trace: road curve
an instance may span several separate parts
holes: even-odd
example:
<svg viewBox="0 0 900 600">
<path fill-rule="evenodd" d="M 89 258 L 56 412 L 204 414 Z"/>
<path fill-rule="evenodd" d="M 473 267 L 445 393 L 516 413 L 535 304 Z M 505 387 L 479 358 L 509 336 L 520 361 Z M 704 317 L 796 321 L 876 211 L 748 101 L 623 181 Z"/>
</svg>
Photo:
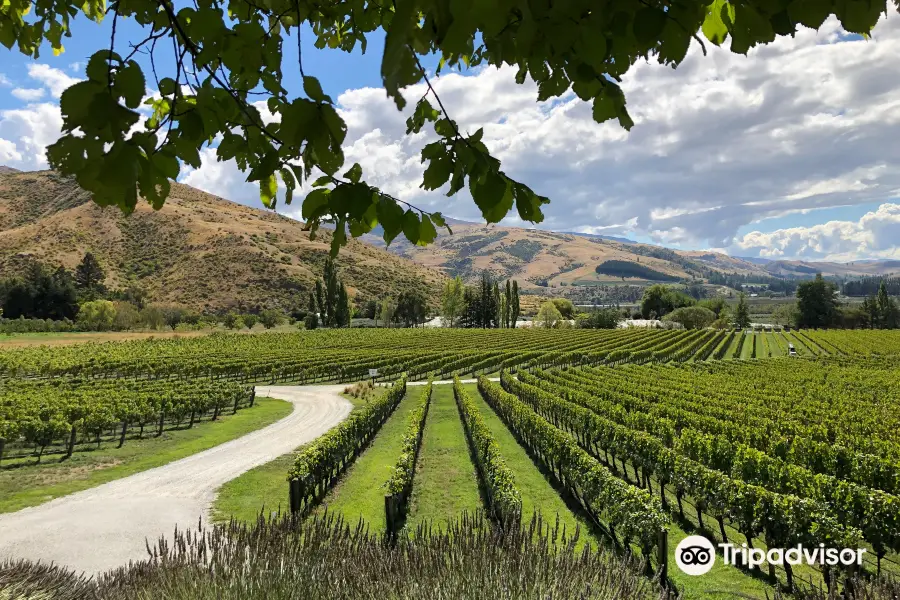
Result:
<svg viewBox="0 0 900 600">
<path fill-rule="evenodd" d="M 51 561 L 90 575 L 146 558 L 146 539 L 155 542 L 160 536 L 170 536 L 176 527 L 180 529 L 195 527 L 201 518 L 207 523 L 217 487 L 254 467 L 265 463 L 317 437 L 344 419 L 352 409 L 352 405 L 339 395 L 344 386 L 325 385 L 321 386 L 257 386 L 257 395 L 287 400 L 294 404 L 294 411 L 283 419 L 242 437 L 168 464 L 12 513 L 0 514 L 0 562 L 6 558 Z"/>
</svg>

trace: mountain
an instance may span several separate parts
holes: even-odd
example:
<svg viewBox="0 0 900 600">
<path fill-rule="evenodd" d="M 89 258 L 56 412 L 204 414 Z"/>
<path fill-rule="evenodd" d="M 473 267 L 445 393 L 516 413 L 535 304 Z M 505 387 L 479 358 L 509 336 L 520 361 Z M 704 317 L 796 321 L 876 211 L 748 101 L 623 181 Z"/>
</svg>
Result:
<svg viewBox="0 0 900 600">
<path fill-rule="evenodd" d="M 777 260 L 731 256 L 718 252 L 676 250 L 609 236 L 595 235 L 479 224 L 453 220 L 449 221 L 455 234 L 451 236 L 442 230 L 434 244 L 424 247 L 414 245 L 398 237 L 387 250 L 453 276 L 458 275 L 471 282 L 485 269 L 502 278 L 516 278 L 526 290 L 536 290 L 543 287 L 633 283 L 638 284 L 685 279 L 703 279 L 713 272 L 764 278 L 770 277 L 809 278 L 819 271 L 826 275 L 847 277 L 900 272 L 900 261 L 860 261 L 844 264 L 837 263 Z M 378 231 L 361 238 L 374 245 L 385 246 Z"/>
<path fill-rule="evenodd" d="M 18 271 L 32 259 L 72 269 L 89 250 L 97 257 L 106 273 L 106 285 L 112 289 L 136 285 L 146 290 L 152 301 L 183 304 L 206 312 L 276 306 L 287 309 L 308 306 L 308 291 L 322 271 L 332 234 L 323 230 L 313 242 L 298 221 L 270 212 L 241 205 L 174 182 L 166 205 L 157 212 L 142 200 L 132 215 L 124 216 L 117 207 L 100 208 L 74 181 L 50 171 L 16 172 L 0 171 L 0 274 Z M 378 298 L 407 289 L 422 289 L 431 299 L 436 299 L 444 274 L 358 241 L 351 241 L 341 251 L 338 261 L 340 275 L 352 294 L 361 298 Z"/>
</svg>

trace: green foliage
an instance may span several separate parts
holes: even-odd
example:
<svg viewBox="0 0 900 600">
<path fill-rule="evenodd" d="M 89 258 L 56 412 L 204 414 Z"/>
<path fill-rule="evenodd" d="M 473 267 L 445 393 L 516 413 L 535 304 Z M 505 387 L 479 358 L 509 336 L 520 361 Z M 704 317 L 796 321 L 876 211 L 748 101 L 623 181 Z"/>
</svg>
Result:
<svg viewBox="0 0 900 600">
<path fill-rule="evenodd" d="M 798 285 L 797 292 L 798 327 L 808 327 L 812 328 L 827 327 L 835 324 L 838 314 L 837 285 L 824 279 L 821 274 L 817 274 L 815 280 L 803 282 Z"/>
<path fill-rule="evenodd" d="M 408 502 L 412 489 L 414 475 L 425 424 L 431 400 L 433 384 L 430 380 L 423 388 L 417 404 L 408 414 L 399 457 L 393 469 L 390 477 L 384 486 L 387 495 L 393 496 L 401 513 L 405 515 L 408 509 Z M 389 526 L 393 525 L 395 529 L 402 519 L 389 517 L 385 520 Z"/>
<path fill-rule="evenodd" d="M 678 281 L 679 277 L 669 275 L 643 265 L 634 263 L 630 261 L 612 260 L 608 260 L 594 268 L 597 273 L 611 276 L 620 277 L 624 279 L 628 277 L 643 279 L 654 281 Z"/>
<path fill-rule="evenodd" d="M 402 399 L 406 392 L 406 376 L 404 375 L 383 394 L 352 413 L 348 418 L 304 448 L 298 456 L 287 478 L 298 488 L 294 498 L 296 510 L 309 511 L 321 497 L 322 491 L 335 481 L 336 476 L 343 472 L 359 452 L 374 436 Z"/>
<path fill-rule="evenodd" d="M 74 281 L 80 297 L 83 300 L 94 300 L 105 291 L 103 284 L 105 277 L 105 273 L 97 260 L 91 252 L 86 253 L 81 262 L 75 269 L 74 274 Z"/>
<path fill-rule="evenodd" d="M 230 312 L 225 315 L 223 322 L 224 326 L 228 329 L 240 329 L 243 325 L 243 320 L 240 316 L 233 312 Z"/>
<path fill-rule="evenodd" d="M 562 319 L 562 315 L 556 306 L 554 302 L 549 301 L 542 303 L 534 320 L 535 323 L 546 329 L 556 328 Z"/>
<path fill-rule="evenodd" d="M 408 290 L 400 293 L 397 300 L 395 317 L 407 326 L 416 326 L 424 321 L 427 309 L 427 300 L 420 290 Z"/>
<path fill-rule="evenodd" d="M 715 313 L 710 309 L 698 306 L 693 306 L 689 307 L 681 307 L 666 315 L 663 320 L 682 324 L 687 329 L 700 329 L 708 327 L 715 321 L 716 317 Z"/>
<path fill-rule="evenodd" d="M 739 300 L 737 307 L 735 309 L 734 318 L 735 324 L 738 328 L 745 329 L 750 326 L 751 322 L 749 310 L 745 293 L 740 293 Z"/>
<path fill-rule="evenodd" d="M 616 329 L 619 323 L 622 319 L 618 310 L 614 308 L 604 308 L 606 309 L 595 310 L 588 313 L 581 313 L 576 316 L 576 325 L 578 328 L 591 329 Z"/>
<path fill-rule="evenodd" d="M 573 319 L 575 315 L 575 307 L 571 300 L 563 298 L 554 298 L 552 301 L 561 315 L 563 319 Z"/>
<path fill-rule="evenodd" d="M 318 328 L 319 322 L 318 316 L 314 313 L 309 313 L 304 319 L 303 323 L 306 330 L 313 330 Z"/>
<path fill-rule="evenodd" d="M 446 325 L 452 327 L 456 325 L 459 318 L 465 310 L 465 286 L 460 276 L 456 276 L 455 278 L 447 280 L 444 285 L 441 300 L 441 314 Z"/>
<path fill-rule="evenodd" d="M 501 454 L 500 449 L 477 407 L 463 387 L 459 377 L 454 375 L 453 391 L 479 475 L 486 491 L 489 513 L 495 520 L 504 525 L 518 522 L 521 517 L 521 495 L 515 483 L 515 478 L 507 466 Z"/>
<path fill-rule="evenodd" d="M 26 268 L 23 276 L 0 279 L 0 313 L 7 319 L 35 319 L 68 320 L 74 319 L 78 311 L 77 296 L 72 275 L 65 269 L 60 267 L 53 271 L 41 263 L 33 262 Z"/>
<path fill-rule="evenodd" d="M 76 321 L 80 329 L 92 331 L 106 331 L 111 330 L 116 316 L 116 308 L 112 301 L 105 300 L 96 300 L 82 304 Z"/>
<path fill-rule="evenodd" d="M 641 313 L 644 319 L 648 319 L 653 317 L 661 319 L 665 315 L 678 308 L 695 305 L 696 301 L 686 294 L 664 285 L 653 285 L 646 289 L 641 300 Z"/>
<path fill-rule="evenodd" d="M 346 168 L 343 148 L 348 128 L 318 80 L 285 59 L 284 46 L 304 26 L 314 31 L 316 48 L 364 52 L 369 37 L 384 35 L 381 75 L 385 90 L 401 110 L 406 104 L 402 89 L 424 80 L 430 91 L 417 102 L 407 122 L 408 134 L 419 133 L 427 124 L 439 138 L 422 149 L 423 189 L 447 188 L 450 197 L 466 186 L 487 222 L 499 222 L 514 206 L 521 220 L 540 222 L 546 198 L 507 176 L 482 139 L 484 130 L 464 134 L 431 88 L 418 56 L 440 54 L 440 67 L 517 66 L 516 82 L 532 78 L 538 85 L 537 101 L 545 101 L 571 91 L 590 104 L 597 123 L 613 119 L 628 130 L 634 125 L 619 81 L 634 62 L 648 58 L 677 67 L 699 31 L 717 46 L 731 39 L 730 50 L 744 55 L 751 48 L 795 32 L 799 24 L 816 28 L 833 12 L 847 31 L 866 35 L 886 8 L 886 2 L 833 2 L 826 0 L 727 1 L 683 0 L 674 3 L 632 1 L 599 6 L 586 1 L 535 5 L 525 0 L 449 3 L 432 0 L 402 0 L 383 4 L 341 0 L 324 6 L 309 0 L 274 0 L 263 5 L 201 3 L 185 7 L 138 0 L 109 7 L 114 19 L 132 21 L 108 48 L 97 52 L 87 61 L 86 78 L 66 90 L 60 99 L 64 136 L 47 150 L 50 166 L 74 178 L 102 205 L 115 205 L 130 213 L 141 195 L 157 208 L 163 204 L 183 165 L 200 166 L 199 150 L 221 136 L 215 153 L 220 160 L 234 159 L 250 181 L 258 183 L 263 204 L 275 208 L 281 186 L 285 203 L 290 204 L 296 187 L 312 178 L 314 188 L 302 201 L 302 215 L 314 233 L 322 222 L 333 222 L 332 254 L 346 241 L 346 232 L 358 237 L 380 224 L 388 243 L 401 233 L 413 244 L 429 244 L 445 221 L 439 213 L 426 213 L 365 183 L 358 163 Z M 80 13 L 99 23 L 107 13 L 104 1 L 40 3 L 12 0 L 1 9 L 0 44 L 36 58 L 44 41 L 57 53 L 63 52 L 62 37 L 71 35 L 71 19 Z M 171 38 L 177 60 L 158 80 L 159 95 L 143 102 L 152 113 L 146 128 L 135 128 L 148 80 L 139 64 L 116 51 L 125 47 L 169 48 Z M 303 94 L 294 97 L 282 86 L 283 71 L 298 68 L 303 76 Z M 254 105 L 258 92 L 267 95 L 266 108 L 276 119 L 268 124 Z M 120 39 L 128 29 L 147 33 L 147 39 Z"/>
<path fill-rule="evenodd" d="M 259 319 L 260 323 L 267 329 L 273 328 L 283 321 L 284 317 L 282 313 L 274 309 L 267 309 L 260 312 Z"/>
<path fill-rule="evenodd" d="M 256 314 L 248 313 L 250 314 L 245 314 L 241 317 L 244 325 L 249 329 L 252 329 L 259 320 L 259 318 Z"/>
</svg>

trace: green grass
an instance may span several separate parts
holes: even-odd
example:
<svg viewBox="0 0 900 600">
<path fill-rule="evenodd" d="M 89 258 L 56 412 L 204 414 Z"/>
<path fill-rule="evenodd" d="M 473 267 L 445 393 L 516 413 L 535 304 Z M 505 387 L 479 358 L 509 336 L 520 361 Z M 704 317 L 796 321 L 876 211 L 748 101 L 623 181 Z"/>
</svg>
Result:
<svg viewBox="0 0 900 600">
<path fill-rule="evenodd" d="M 266 463 L 254 468 L 221 486 L 217 491 L 212 510 L 212 521 L 217 522 L 225 522 L 232 518 L 248 523 L 254 522 L 262 510 L 269 512 L 280 510 L 284 512 L 290 509 L 286 476 L 294 462 L 296 455 L 305 445 Z M 341 396 L 351 402 L 355 410 L 366 404 L 366 400 L 342 392 Z M 378 388 L 378 393 L 383 393 L 385 388 Z"/>
<path fill-rule="evenodd" d="M 475 384 L 467 384 L 465 388 L 475 404 L 498 445 L 505 462 L 512 472 L 517 486 L 521 494 L 523 522 L 528 523 L 534 513 L 541 513 L 544 522 L 554 526 L 558 517 L 560 528 L 564 527 L 568 538 L 580 527 L 580 537 L 577 548 L 582 548 L 586 542 L 597 548 L 597 541 L 591 533 L 591 526 L 587 520 L 574 514 L 535 463 L 495 412 L 482 398 Z"/>
<path fill-rule="evenodd" d="M 739 331 L 732 339 L 723 356 L 723 359 L 728 359 L 739 358 L 739 356 L 736 356 L 738 345 L 741 339 L 741 335 Z"/>
<path fill-rule="evenodd" d="M 414 482 L 407 527 L 410 531 L 414 531 L 417 526 L 427 521 L 438 527 L 465 512 L 471 513 L 483 508 L 480 496 L 476 471 L 471 459 L 460 416 L 453 397 L 451 384 L 434 385 L 431 404 L 427 419 Z"/>
<path fill-rule="evenodd" d="M 382 486 L 388 479 L 402 449 L 403 435 L 406 428 L 408 415 L 418 403 L 424 388 L 423 386 L 410 386 L 405 397 L 382 427 L 370 445 L 348 470 L 342 479 L 328 495 L 316 511 L 320 514 L 326 511 L 340 513 L 350 524 L 357 523 L 360 519 L 367 523 L 371 532 L 382 531 L 386 528 L 384 509 L 384 490 Z"/>
<path fill-rule="evenodd" d="M 52 457 L 46 457 L 41 464 L 17 464 L 0 467 L 0 513 L 10 512 L 44 503 L 55 498 L 93 487 L 180 459 L 242 436 L 272 423 L 290 414 L 292 406 L 289 402 L 259 397 L 253 407 L 240 410 L 235 415 L 225 414 L 216 422 L 202 421 L 191 429 L 167 430 L 161 436 L 127 441 L 122 448 L 116 448 L 117 443 L 110 442 L 94 448 L 76 451 L 71 458 L 62 462 Z"/>
<path fill-rule="evenodd" d="M 741 349 L 741 354 L 739 358 L 744 359 L 749 359 L 752 357 L 756 334 L 752 333 L 744 333 L 745 338 L 743 346 Z"/>
</svg>

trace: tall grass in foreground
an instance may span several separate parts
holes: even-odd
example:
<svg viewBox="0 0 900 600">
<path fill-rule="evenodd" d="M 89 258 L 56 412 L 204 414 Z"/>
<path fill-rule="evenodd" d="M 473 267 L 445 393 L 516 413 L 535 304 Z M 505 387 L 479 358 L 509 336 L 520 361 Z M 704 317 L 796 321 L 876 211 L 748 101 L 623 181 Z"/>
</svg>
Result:
<svg viewBox="0 0 900 600">
<path fill-rule="evenodd" d="M 21 593 L 51 591 L 47 598 L 166 600 L 323 599 L 524 599 L 652 599 L 661 597 L 654 582 L 640 576 L 637 564 L 608 553 L 588 549 L 576 554 L 573 541 L 561 539 L 555 528 L 536 519 L 527 527 L 500 535 L 482 516 L 466 516 L 440 531 L 421 527 L 410 537 L 401 537 L 395 549 L 388 546 L 383 535 L 371 535 L 360 526 L 354 527 L 330 515 L 298 522 L 286 517 L 259 520 L 252 526 L 236 523 L 177 533 L 171 542 L 159 541 L 146 561 L 112 571 L 89 582 L 62 571 L 25 562 L 0 564 L 0 598 L 4 598 L 4 588 Z"/>
</svg>

